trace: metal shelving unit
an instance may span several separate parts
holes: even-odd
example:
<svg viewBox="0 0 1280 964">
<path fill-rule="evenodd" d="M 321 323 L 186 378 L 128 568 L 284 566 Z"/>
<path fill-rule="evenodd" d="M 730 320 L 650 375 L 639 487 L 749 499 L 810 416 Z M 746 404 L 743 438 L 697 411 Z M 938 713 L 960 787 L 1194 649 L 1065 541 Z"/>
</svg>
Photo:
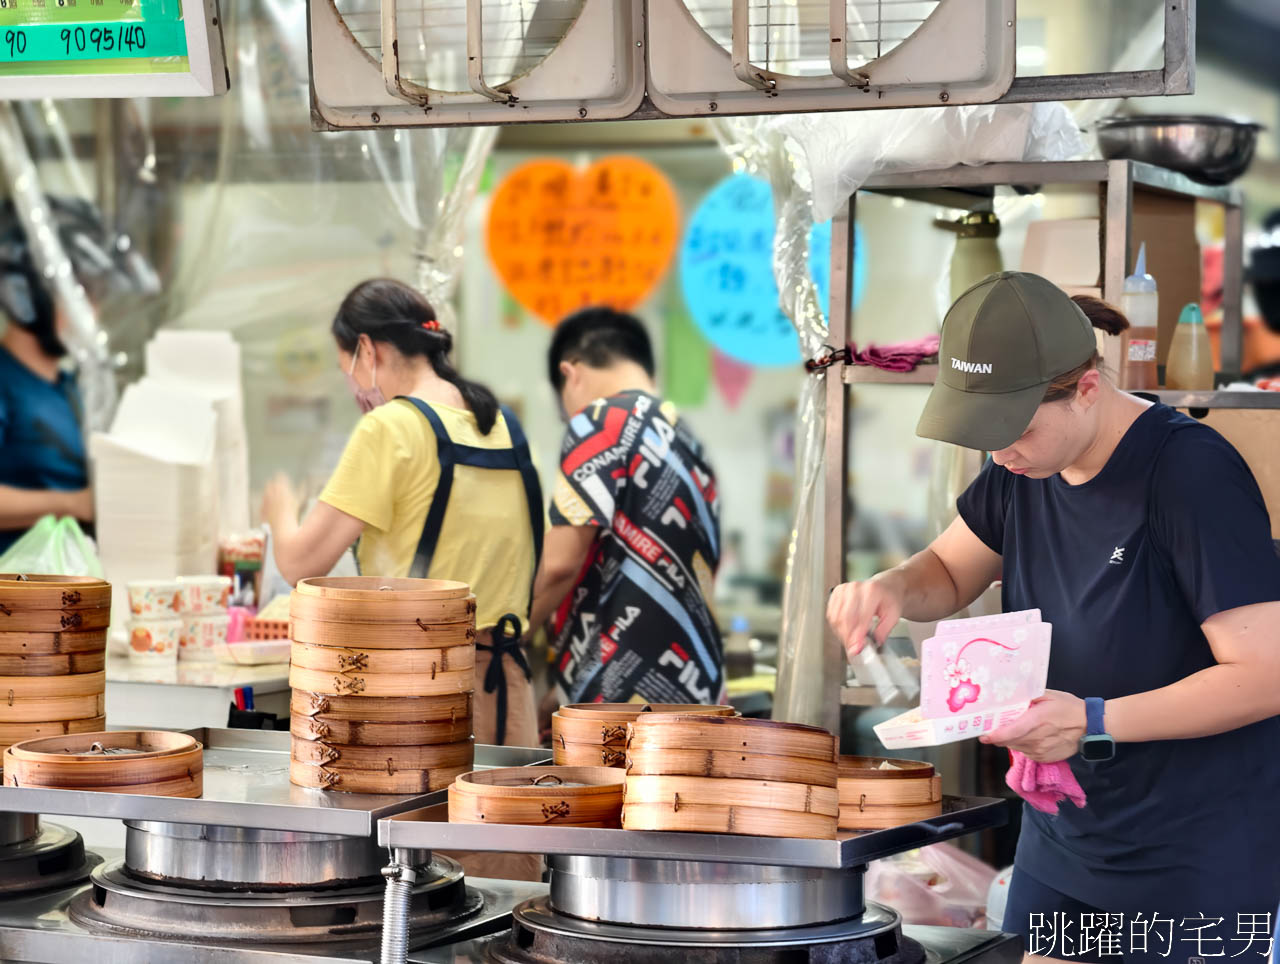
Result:
<svg viewBox="0 0 1280 964">
<path fill-rule="evenodd" d="M 1243 277 L 1243 199 L 1235 188 L 1202 185 L 1178 173 L 1140 162 L 1088 160 L 1059 162 L 1013 162 L 874 176 L 860 190 L 965 210 L 990 209 L 997 186 L 1031 193 L 1046 185 L 1095 185 L 1099 193 L 1102 298 L 1119 304 L 1128 270 L 1135 190 L 1223 205 L 1225 218 L 1223 326 L 1220 345 L 1223 380 L 1233 380 L 1240 372 L 1243 349 L 1242 297 Z M 863 384 L 928 385 L 937 377 L 938 365 L 930 365 L 902 375 L 844 363 L 839 378 L 828 377 L 826 388 L 826 452 L 824 504 L 828 533 L 839 533 L 824 544 L 824 583 L 828 588 L 844 581 L 849 432 L 846 416 L 849 386 Z M 829 344 L 842 347 L 851 341 L 853 321 L 850 284 L 852 272 L 857 193 L 832 221 Z M 1166 404 L 1187 408 L 1280 408 L 1280 393 L 1231 391 L 1157 393 Z M 866 705 L 865 697 L 853 688 L 841 693 L 846 670 L 843 650 L 828 626 L 825 631 L 823 706 Z"/>
</svg>

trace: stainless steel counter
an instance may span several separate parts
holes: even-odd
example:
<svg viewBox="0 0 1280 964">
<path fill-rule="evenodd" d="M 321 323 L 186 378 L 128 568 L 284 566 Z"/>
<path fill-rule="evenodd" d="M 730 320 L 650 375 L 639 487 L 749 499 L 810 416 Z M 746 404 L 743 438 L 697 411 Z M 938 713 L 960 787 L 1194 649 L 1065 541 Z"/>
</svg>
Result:
<svg viewBox="0 0 1280 964">
<path fill-rule="evenodd" d="M 912 824 L 860 834 L 842 833 L 835 841 L 759 837 L 725 834 L 664 832 L 548 826 L 449 824 L 445 807 L 437 805 L 392 815 L 378 821 L 378 842 L 389 848 L 490 851 L 784 866 L 839 870 L 862 866 L 872 860 L 1006 823 L 1008 818 L 1007 801 L 993 798 L 945 797 L 943 816 Z"/>
<path fill-rule="evenodd" d="M 0 786 L 0 811 L 128 820 L 143 820 L 370 837 L 380 819 L 447 800 L 447 791 L 410 795 L 375 795 L 332 792 L 294 786 L 288 780 L 290 738 L 289 733 L 205 728 L 189 732 L 204 744 L 204 796 L 191 799 L 71 790 Z M 524 765 L 547 761 L 550 751 L 510 747 L 476 746 L 475 763 L 477 769 Z"/>
</svg>

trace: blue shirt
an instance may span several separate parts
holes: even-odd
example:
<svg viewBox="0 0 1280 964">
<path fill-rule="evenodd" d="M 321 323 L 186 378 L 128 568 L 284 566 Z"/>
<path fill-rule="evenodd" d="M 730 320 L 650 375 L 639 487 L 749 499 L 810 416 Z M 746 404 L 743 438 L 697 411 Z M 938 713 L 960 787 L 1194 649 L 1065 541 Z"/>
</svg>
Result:
<svg viewBox="0 0 1280 964">
<path fill-rule="evenodd" d="M 74 376 L 62 371 L 55 382 L 49 382 L 29 369 L 0 345 L 0 484 L 24 489 L 78 491 L 88 486 L 85 450 L 81 427 L 82 407 Z M 0 530 L 0 552 L 4 551 L 22 534 L 22 530 Z"/>
<path fill-rule="evenodd" d="M 1200 624 L 1218 612 L 1280 599 L 1280 559 L 1271 540 L 1269 517 L 1257 485 L 1243 459 L 1219 433 L 1163 405 L 1154 405 L 1135 420 L 1100 473 L 1082 485 L 1070 485 L 1057 475 L 1042 481 L 1014 475 L 990 462 L 958 502 L 959 512 L 975 535 L 1003 557 L 1005 610 L 1039 609 L 1053 628 L 1048 687 L 1083 697 L 1117 698 L 1165 687 L 1216 663 Z M 1237 913 L 1271 913 L 1280 897 L 1280 716 L 1202 739 L 1117 744 L 1114 760 L 1091 765 L 1074 756 L 1069 762 L 1088 798 L 1083 810 L 1065 802 L 1056 818 L 1026 806 L 1015 865 L 1054 890 L 1110 913 L 1219 914 L 1233 937 Z"/>
</svg>

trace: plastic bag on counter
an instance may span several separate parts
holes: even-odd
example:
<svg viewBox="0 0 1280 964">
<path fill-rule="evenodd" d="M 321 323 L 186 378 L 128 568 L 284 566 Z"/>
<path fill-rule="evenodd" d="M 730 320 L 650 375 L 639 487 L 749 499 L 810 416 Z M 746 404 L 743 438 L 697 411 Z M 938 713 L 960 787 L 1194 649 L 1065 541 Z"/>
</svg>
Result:
<svg viewBox="0 0 1280 964">
<path fill-rule="evenodd" d="M 949 844 L 941 843 L 874 861 L 869 865 L 864 884 L 867 899 L 890 906 L 901 913 L 904 923 L 971 928 L 985 926 L 987 894 L 997 871 L 985 863 Z"/>
<path fill-rule="evenodd" d="M 870 176 L 890 172 L 940 169 L 962 164 L 972 165 L 1005 161 L 1044 161 L 1072 159 L 1087 149 L 1077 125 L 1063 103 L 1041 103 L 849 112 L 841 114 L 809 114 L 787 115 L 767 120 L 800 148 L 811 183 L 814 222 L 826 221 Z"/>
<path fill-rule="evenodd" d="M 0 557 L 0 572 L 12 573 L 74 575 L 102 578 L 103 572 L 93 542 L 84 533 L 75 519 L 70 517 L 57 518 L 51 514 L 41 518 Z"/>
</svg>

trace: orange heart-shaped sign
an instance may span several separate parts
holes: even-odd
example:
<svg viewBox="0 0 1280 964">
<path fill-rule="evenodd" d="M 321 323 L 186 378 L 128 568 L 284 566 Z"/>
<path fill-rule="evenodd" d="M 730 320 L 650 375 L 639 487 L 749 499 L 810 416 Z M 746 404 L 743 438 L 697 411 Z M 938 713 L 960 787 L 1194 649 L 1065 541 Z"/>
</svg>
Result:
<svg viewBox="0 0 1280 964">
<path fill-rule="evenodd" d="M 672 260 L 679 235 L 679 208 L 674 190 L 661 172 L 641 159 L 626 155 L 602 158 L 582 171 L 561 160 L 535 160 L 517 167 L 500 184 L 492 197 L 487 228 L 487 243 L 490 259 L 507 290 L 526 310 L 552 325 L 571 312 L 592 305 L 607 305 L 623 311 L 636 307 L 655 288 Z"/>
</svg>

